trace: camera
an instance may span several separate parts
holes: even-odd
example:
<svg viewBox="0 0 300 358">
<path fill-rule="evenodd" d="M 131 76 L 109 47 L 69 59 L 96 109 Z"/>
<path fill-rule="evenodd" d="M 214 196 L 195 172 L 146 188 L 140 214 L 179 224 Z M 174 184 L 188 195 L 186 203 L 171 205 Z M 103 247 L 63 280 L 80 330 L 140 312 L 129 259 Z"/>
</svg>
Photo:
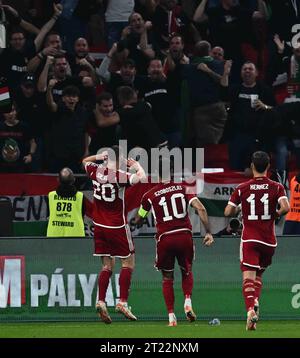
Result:
<svg viewBox="0 0 300 358">
<path fill-rule="evenodd" d="M 229 226 L 232 231 L 232 233 L 236 233 L 242 229 L 242 225 L 241 221 L 237 218 L 232 218 L 229 223 Z"/>
</svg>

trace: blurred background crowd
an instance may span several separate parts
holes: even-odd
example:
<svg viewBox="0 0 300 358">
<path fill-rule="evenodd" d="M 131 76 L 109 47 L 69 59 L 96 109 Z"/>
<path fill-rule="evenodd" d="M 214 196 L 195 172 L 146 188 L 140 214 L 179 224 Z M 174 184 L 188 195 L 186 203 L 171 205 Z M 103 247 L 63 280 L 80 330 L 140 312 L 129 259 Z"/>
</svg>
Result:
<svg viewBox="0 0 300 358">
<path fill-rule="evenodd" d="M 259 149 L 268 151 L 272 157 L 272 165 L 281 181 L 285 183 L 287 170 L 300 166 L 300 44 L 300 0 L 63 0 L 59 1 L 47 0 L 2 0 L 0 9 L 0 172 L 57 172 L 66 165 L 78 173 L 82 171 L 80 164 L 83 157 L 97 152 L 99 148 L 113 145 L 120 139 L 127 139 L 129 148 L 142 147 L 148 150 L 154 147 L 204 147 L 208 167 L 220 166 L 220 157 L 226 157 L 222 165 L 226 169 L 243 171 L 248 167 L 251 153 Z"/>
</svg>

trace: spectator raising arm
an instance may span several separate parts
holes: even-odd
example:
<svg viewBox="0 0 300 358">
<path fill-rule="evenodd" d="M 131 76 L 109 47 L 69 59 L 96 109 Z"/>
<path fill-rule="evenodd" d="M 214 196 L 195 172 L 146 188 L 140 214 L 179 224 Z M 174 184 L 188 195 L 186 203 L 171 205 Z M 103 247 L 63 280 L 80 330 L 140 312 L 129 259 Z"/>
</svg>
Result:
<svg viewBox="0 0 300 358">
<path fill-rule="evenodd" d="M 257 3 L 257 5 L 258 11 L 254 11 L 253 15 L 252 15 L 255 20 L 255 18 L 259 18 L 266 19 L 267 17 L 267 7 L 265 3 L 266 2 L 262 0 L 258 0 Z"/>
<path fill-rule="evenodd" d="M 45 37 L 50 30 L 52 29 L 62 12 L 62 8 L 63 8 L 61 4 L 53 4 L 54 11 L 53 15 L 49 21 L 42 27 L 35 39 L 34 42 L 37 54 L 37 55 L 30 60 L 27 65 L 27 69 L 29 73 L 34 73 L 40 64 L 43 59 L 47 56 L 54 56 L 58 54 L 58 50 L 52 47 L 50 47 L 44 48 L 41 52 L 40 50 L 44 41 Z"/>
<path fill-rule="evenodd" d="M 46 99 L 48 107 L 51 112 L 56 112 L 58 107 L 53 98 L 52 91 L 53 87 L 56 85 L 57 81 L 58 80 L 52 79 L 49 82 L 47 89 L 46 95 Z"/>
<path fill-rule="evenodd" d="M 106 83 L 108 83 L 109 82 L 111 78 L 111 74 L 109 70 L 109 67 L 111 63 L 113 55 L 117 52 L 117 43 L 114 43 L 112 47 L 109 51 L 106 56 L 101 63 L 98 69 L 97 68 L 97 73 L 102 80 Z"/>
<path fill-rule="evenodd" d="M 223 74 L 221 78 L 220 84 L 224 87 L 228 87 L 229 83 L 229 77 L 231 70 L 232 65 L 232 61 L 231 60 L 227 60 L 224 65 L 224 70 Z"/>
<path fill-rule="evenodd" d="M 28 32 L 33 34 L 38 35 L 40 31 L 37 27 L 30 23 L 22 19 L 17 11 L 12 7 L 8 5 L 0 5 L 0 7 L 10 13 L 18 25 Z"/>
<path fill-rule="evenodd" d="M 44 39 L 46 35 L 52 28 L 55 24 L 62 12 L 63 8 L 61 4 L 54 4 L 56 3 L 53 4 L 54 12 L 50 20 L 42 27 L 34 41 L 36 48 L 37 53 L 40 49 L 43 43 Z"/>
<path fill-rule="evenodd" d="M 202 0 L 199 5 L 196 9 L 194 14 L 193 17 L 193 21 L 196 22 L 200 23 L 206 21 L 207 19 L 207 15 L 205 13 L 205 8 L 208 1 L 209 0 Z"/>
<path fill-rule="evenodd" d="M 151 46 L 149 46 L 148 41 L 148 37 L 147 30 L 152 28 L 152 24 L 150 21 L 146 21 L 144 25 L 144 30 L 142 34 L 141 34 L 139 46 L 144 55 L 150 59 L 154 58 L 155 57 L 155 53 Z"/>
<path fill-rule="evenodd" d="M 43 93 L 46 92 L 47 88 L 47 83 L 49 71 L 50 66 L 54 63 L 53 62 L 54 58 L 51 56 L 47 56 L 47 60 L 43 69 L 38 80 L 37 87 L 38 91 Z"/>
<path fill-rule="evenodd" d="M 158 5 L 159 5 L 160 0 L 145 0 L 144 3 L 145 3 L 145 7 L 149 15 L 153 15 L 157 6 Z"/>
</svg>

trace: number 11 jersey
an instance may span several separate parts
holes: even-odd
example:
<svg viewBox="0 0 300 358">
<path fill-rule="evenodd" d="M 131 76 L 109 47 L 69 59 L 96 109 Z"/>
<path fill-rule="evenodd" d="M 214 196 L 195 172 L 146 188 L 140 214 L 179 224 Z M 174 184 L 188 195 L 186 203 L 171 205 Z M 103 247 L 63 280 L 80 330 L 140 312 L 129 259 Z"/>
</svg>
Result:
<svg viewBox="0 0 300 358">
<path fill-rule="evenodd" d="M 264 177 L 257 177 L 239 185 L 232 194 L 229 200 L 228 204 L 235 207 L 241 205 L 242 216 L 243 224 L 242 241 L 253 242 L 258 242 L 270 246 L 277 246 L 277 243 L 275 235 L 275 227 L 274 223 L 276 218 L 276 210 L 280 199 L 286 198 L 286 194 L 284 188 L 281 184 L 271 180 L 269 178 L 262 176 Z"/>
</svg>

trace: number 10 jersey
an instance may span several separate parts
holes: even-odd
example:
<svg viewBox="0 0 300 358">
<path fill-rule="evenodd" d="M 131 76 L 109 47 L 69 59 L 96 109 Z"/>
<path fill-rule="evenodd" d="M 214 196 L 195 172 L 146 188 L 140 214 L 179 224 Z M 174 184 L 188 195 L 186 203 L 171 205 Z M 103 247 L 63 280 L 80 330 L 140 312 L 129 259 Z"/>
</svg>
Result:
<svg viewBox="0 0 300 358">
<path fill-rule="evenodd" d="M 160 183 L 146 193 L 143 197 L 141 203 L 141 208 L 145 213 L 150 211 L 151 209 L 156 223 L 157 231 L 156 239 L 159 241 L 164 234 L 171 234 L 183 231 L 192 231 L 192 226 L 188 214 L 188 207 L 194 199 L 198 199 L 196 195 L 187 193 L 187 189 L 186 185 L 169 182 L 170 183 Z"/>
</svg>

